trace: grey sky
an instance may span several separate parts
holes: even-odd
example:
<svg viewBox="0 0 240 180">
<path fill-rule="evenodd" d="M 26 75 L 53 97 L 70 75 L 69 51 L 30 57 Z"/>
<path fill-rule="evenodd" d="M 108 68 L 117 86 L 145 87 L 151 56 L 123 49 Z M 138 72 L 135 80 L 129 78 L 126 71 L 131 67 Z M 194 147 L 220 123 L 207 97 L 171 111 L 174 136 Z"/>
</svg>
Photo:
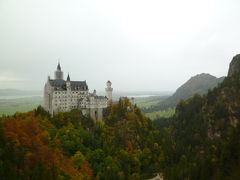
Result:
<svg viewBox="0 0 240 180">
<path fill-rule="evenodd" d="M 219 77 L 226 75 L 232 56 L 240 52 L 240 0 L 234 0 L 118 0 L 39 0 L 0 0 L 0 88 L 15 88 L 33 90 L 42 89 L 48 75 L 52 77 L 59 58 L 66 77 L 68 71 L 72 80 L 86 80 L 91 90 L 95 88 L 100 91 L 104 90 L 105 83 L 108 79 L 112 81 L 114 90 L 147 90 L 172 91 L 191 77 L 199 73 L 205 72 Z"/>
</svg>

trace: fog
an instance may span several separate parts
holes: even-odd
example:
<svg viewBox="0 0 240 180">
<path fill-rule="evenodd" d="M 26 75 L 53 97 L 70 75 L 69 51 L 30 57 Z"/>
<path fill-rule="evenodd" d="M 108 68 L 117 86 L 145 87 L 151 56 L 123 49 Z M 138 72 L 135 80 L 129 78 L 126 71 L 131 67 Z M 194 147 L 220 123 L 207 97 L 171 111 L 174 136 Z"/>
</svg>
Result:
<svg viewBox="0 0 240 180">
<path fill-rule="evenodd" d="M 66 78 L 68 71 L 72 80 L 86 80 L 90 89 L 96 89 L 103 92 L 107 79 L 112 81 L 114 90 L 123 91 L 173 91 L 192 76 L 201 73 L 209 73 L 217 77 L 226 76 L 229 64 L 233 56 L 240 52 L 240 9 L 240 0 L 123 0 L 117 1 L 111 0 L 0 0 L 0 88 L 13 88 L 31 90 L 42 90 L 49 74 L 52 78 L 59 59 Z"/>
</svg>

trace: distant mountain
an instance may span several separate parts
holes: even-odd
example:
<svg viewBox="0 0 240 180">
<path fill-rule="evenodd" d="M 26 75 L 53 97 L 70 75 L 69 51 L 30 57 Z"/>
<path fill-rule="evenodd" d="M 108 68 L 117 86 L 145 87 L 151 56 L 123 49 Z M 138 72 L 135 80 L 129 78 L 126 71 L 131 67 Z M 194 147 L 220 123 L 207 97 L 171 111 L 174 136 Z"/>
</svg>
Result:
<svg viewBox="0 0 240 180">
<path fill-rule="evenodd" d="M 180 87 L 178 88 L 174 94 L 165 100 L 156 105 L 143 109 L 142 110 L 147 113 L 153 112 L 161 110 L 164 110 L 169 108 L 173 108 L 177 105 L 179 101 L 184 100 L 185 100 L 192 97 L 196 94 L 202 95 L 207 93 L 209 89 L 212 89 L 218 86 L 218 84 L 222 82 L 223 81 L 225 77 L 222 77 L 218 78 L 209 74 L 203 73 L 192 77 L 185 83 Z"/>
<path fill-rule="evenodd" d="M 189 80 L 176 90 L 176 91 L 172 96 L 167 99 L 166 98 L 166 103 L 171 104 L 175 106 L 180 100 L 184 100 L 194 96 L 195 94 L 199 94 L 202 95 L 207 93 L 209 89 L 213 89 L 215 87 L 224 80 L 225 77 L 218 78 L 209 74 L 203 73 L 190 78 Z"/>
<path fill-rule="evenodd" d="M 40 91 L 33 91 L 25 90 L 9 89 L 0 89 L 0 96 L 25 96 L 38 95 L 42 95 L 42 92 Z"/>
</svg>

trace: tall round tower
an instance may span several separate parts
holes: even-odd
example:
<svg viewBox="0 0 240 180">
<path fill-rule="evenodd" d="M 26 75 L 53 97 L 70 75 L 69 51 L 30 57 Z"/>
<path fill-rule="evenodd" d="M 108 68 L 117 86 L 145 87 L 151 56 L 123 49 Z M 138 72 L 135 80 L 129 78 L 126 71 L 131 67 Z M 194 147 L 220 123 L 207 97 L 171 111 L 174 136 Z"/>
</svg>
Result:
<svg viewBox="0 0 240 180">
<path fill-rule="evenodd" d="M 106 85 L 108 86 L 105 88 L 106 96 L 107 97 L 109 102 L 112 101 L 112 94 L 113 88 L 111 87 L 112 83 L 109 81 L 107 81 Z"/>
<path fill-rule="evenodd" d="M 57 70 L 55 72 L 55 79 L 58 79 L 63 80 L 63 71 L 62 73 L 60 63 L 58 63 Z"/>
</svg>

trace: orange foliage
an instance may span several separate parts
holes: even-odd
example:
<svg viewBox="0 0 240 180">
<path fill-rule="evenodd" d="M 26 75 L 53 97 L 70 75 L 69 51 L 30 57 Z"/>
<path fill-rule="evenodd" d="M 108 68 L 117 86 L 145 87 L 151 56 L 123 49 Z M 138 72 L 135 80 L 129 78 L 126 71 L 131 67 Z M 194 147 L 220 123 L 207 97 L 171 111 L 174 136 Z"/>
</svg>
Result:
<svg viewBox="0 0 240 180">
<path fill-rule="evenodd" d="M 81 172 L 89 177 L 93 177 L 93 172 L 92 168 L 91 168 L 89 163 L 85 161 L 85 162 L 82 163 L 80 168 L 80 172 Z"/>
<path fill-rule="evenodd" d="M 24 153 L 24 159 L 26 160 L 26 164 L 29 168 L 33 168 L 39 163 L 41 163 L 48 168 L 56 167 L 67 174 L 72 179 L 81 179 L 85 176 L 91 178 L 93 173 L 89 165 L 85 164 L 86 165 L 81 168 L 85 171 L 80 171 L 75 168 L 72 161 L 68 158 L 64 156 L 62 151 L 60 148 L 52 147 L 50 146 L 51 141 L 50 134 L 46 131 L 42 130 L 35 118 L 31 117 L 26 120 L 21 119 L 25 117 L 17 116 L 16 119 L 10 119 L 6 120 L 4 124 L 5 134 L 8 140 L 13 146 L 16 153 Z"/>
</svg>

